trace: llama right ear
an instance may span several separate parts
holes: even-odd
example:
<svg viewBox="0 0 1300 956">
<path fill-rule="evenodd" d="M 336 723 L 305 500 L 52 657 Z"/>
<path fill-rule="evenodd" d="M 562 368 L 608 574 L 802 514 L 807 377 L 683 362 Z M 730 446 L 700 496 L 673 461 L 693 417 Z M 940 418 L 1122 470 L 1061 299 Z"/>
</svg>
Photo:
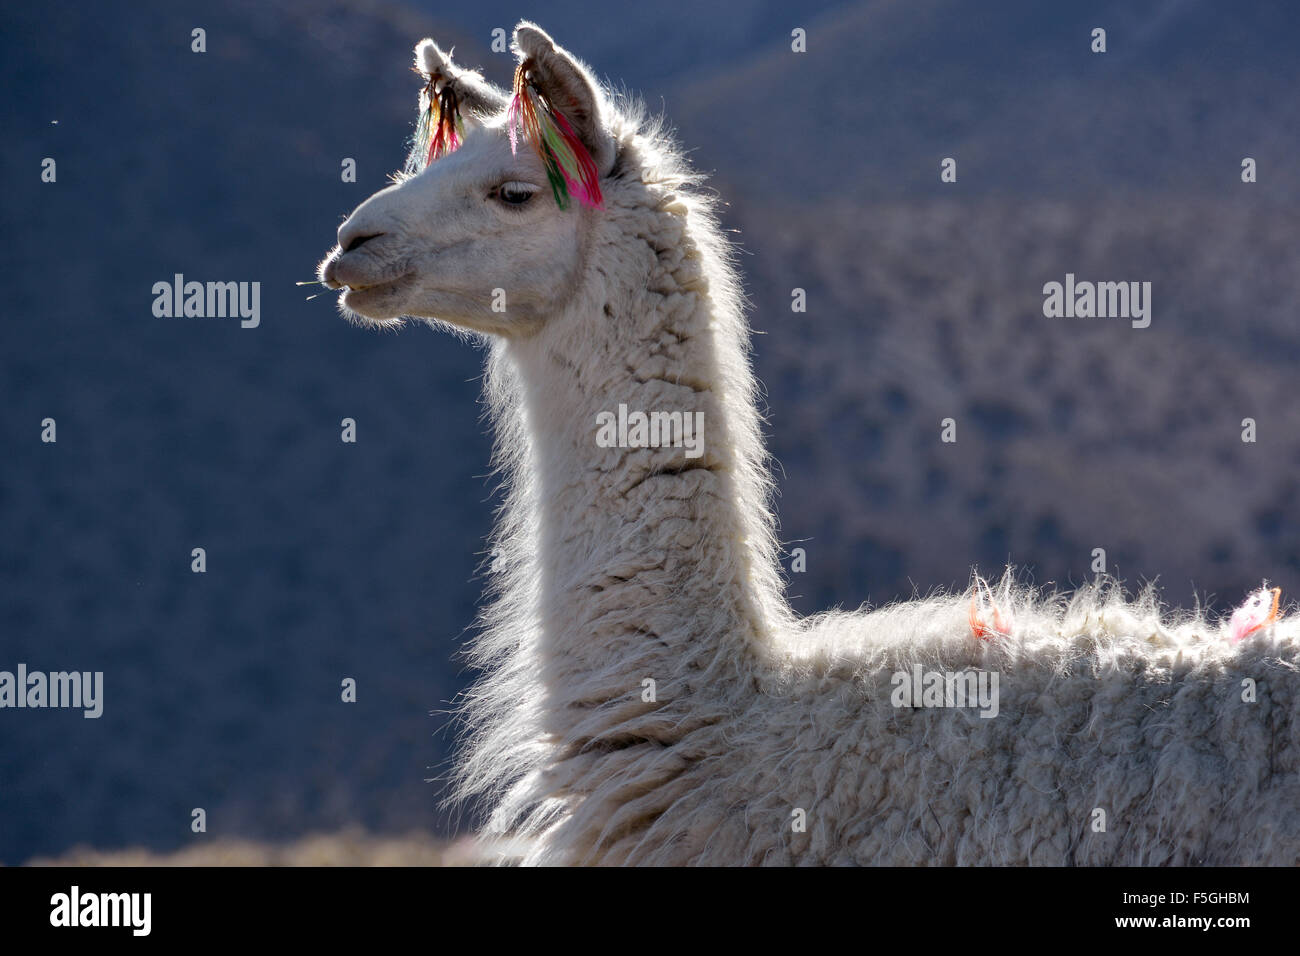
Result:
<svg viewBox="0 0 1300 956">
<path fill-rule="evenodd" d="M 557 44 L 539 27 L 529 21 L 521 21 L 516 27 L 513 40 L 513 48 L 521 63 L 529 61 L 529 79 L 563 115 L 590 153 L 599 175 L 604 176 L 613 168 L 616 152 L 614 140 L 605 123 L 604 97 L 598 85 L 584 65 Z"/>
<path fill-rule="evenodd" d="M 415 48 L 415 70 L 430 77 L 441 77 L 444 83 L 453 88 L 459 100 L 469 111 L 482 117 L 493 116 L 505 110 L 510 102 L 508 93 L 489 82 L 479 72 L 462 68 L 454 64 L 449 53 L 445 53 L 429 38 L 420 41 Z"/>
</svg>

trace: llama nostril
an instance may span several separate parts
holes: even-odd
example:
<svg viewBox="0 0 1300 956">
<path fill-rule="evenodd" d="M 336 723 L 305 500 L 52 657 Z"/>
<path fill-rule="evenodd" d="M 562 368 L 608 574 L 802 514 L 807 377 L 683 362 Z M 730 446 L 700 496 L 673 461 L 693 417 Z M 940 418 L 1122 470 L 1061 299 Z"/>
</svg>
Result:
<svg viewBox="0 0 1300 956">
<path fill-rule="evenodd" d="M 377 234 L 359 235 L 351 239 L 344 248 L 345 253 L 354 251 L 359 248 L 367 242 L 383 234 L 378 232 Z"/>
</svg>

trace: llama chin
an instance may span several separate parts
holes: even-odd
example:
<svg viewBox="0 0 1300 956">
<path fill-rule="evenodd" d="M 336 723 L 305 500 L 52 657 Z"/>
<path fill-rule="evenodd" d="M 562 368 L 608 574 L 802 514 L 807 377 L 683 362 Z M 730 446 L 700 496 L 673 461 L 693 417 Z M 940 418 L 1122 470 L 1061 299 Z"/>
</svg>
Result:
<svg viewBox="0 0 1300 956">
<path fill-rule="evenodd" d="M 597 84 L 588 69 L 532 23 L 515 28 L 516 77 L 566 137 L 551 134 L 512 119 L 513 95 L 458 67 L 429 39 L 417 46 L 417 67 L 428 80 L 420 106 L 440 144 L 416 144 L 406 175 L 362 204 L 342 226 L 321 280 L 405 274 L 404 314 L 489 342 L 485 389 L 505 495 L 488 558 L 490 592 L 469 655 L 484 675 L 460 705 L 466 731 L 457 760 L 455 797 L 488 802 L 487 835 L 525 863 L 774 864 L 1297 864 L 1300 852 L 1300 626 L 1294 616 L 1245 621 L 1235 645 L 1201 615 L 1169 619 L 1151 590 L 1132 600 L 1104 579 L 1070 594 L 1040 594 L 1003 583 L 864 611 L 797 618 L 784 598 L 768 468 L 737 270 L 708 198 L 660 123 Z M 683 443 L 600 441 L 601 414 L 625 406 L 709 426 L 697 457 Z M 988 699 L 982 713 L 946 701 L 969 677 Z M 920 694 L 894 700 L 901 673 Z"/>
</svg>

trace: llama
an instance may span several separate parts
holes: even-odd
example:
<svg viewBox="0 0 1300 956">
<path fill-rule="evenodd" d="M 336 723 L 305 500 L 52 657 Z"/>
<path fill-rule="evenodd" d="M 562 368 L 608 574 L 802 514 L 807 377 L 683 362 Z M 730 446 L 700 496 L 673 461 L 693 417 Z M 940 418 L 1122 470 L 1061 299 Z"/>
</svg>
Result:
<svg viewBox="0 0 1300 956">
<path fill-rule="evenodd" d="M 491 543 L 489 602 L 469 653 L 484 675 L 462 702 L 467 730 L 455 772 L 456 796 L 488 801 L 487 831 L 515 839 L 524 864 L 1296 864 L 1300 859 L 1300 624 L 1295 616 L 1226 629 L 1198 613 L 1170 617 L 1149 590 L 1134 601 L 1103 579 L 1070 595 L 978 585 L 975 596 L 941 594 L 879 608 L 798 618 L 785 602 L 768 469 L 736 267 L 707 197 L 660 125 L 597 84 L 586 67 L 527 21 L 515 28 L 515 96 L 456 65 L 429 39 L 416 46 L 416 69 L 427 76 L 419 135 L 405 174 L 356 208 L 318 272 L 351 321 L 385 328 L 416 318 L 487 343 L 485 390 L 505 494 Z M 954 707 L 953 685 L 983 680 L 996 694 L 989 708 Z M 694 453 L 676 423 L 702 423 Z"/>
</svg>

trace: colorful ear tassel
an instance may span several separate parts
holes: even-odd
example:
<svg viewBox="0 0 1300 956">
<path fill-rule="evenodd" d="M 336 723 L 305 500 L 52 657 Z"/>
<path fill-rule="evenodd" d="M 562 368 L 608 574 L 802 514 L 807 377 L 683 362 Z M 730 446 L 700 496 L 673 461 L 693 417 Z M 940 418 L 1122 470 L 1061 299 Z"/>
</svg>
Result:
<svg viewBox="0 0 1300 956">
<path fill-rule="evenodd" d="M 589 152 L 566 119 L 532 82 L 529 75 L 534 62 L 530 58 L 523 61 L 516 69 L 512 97 L 507 116 L 507 125 L 513 153 L 517 152 L 519 133 L 532 145 L 544 164 L 557 206 L 567 209 L 571 195 L 576 195 L 580 202 L 591 208 L 600 208 L 603 202 L 596 166 Z"/>
<path fill-rule="evenodd" d="M 436 160 L 454 151 L 460 146 L 464 136 L 463 122 L 460 114 L 458 98 L 453 88 L 444 82 L 440 92 L 437 88 L 437 82 L 443 78 L 438 73 L 430 76 L 423 92 L 427 106 L 421 113 L 415 136 L 415 155 L 422 157 L 425 168 Z"/>
</svg>

